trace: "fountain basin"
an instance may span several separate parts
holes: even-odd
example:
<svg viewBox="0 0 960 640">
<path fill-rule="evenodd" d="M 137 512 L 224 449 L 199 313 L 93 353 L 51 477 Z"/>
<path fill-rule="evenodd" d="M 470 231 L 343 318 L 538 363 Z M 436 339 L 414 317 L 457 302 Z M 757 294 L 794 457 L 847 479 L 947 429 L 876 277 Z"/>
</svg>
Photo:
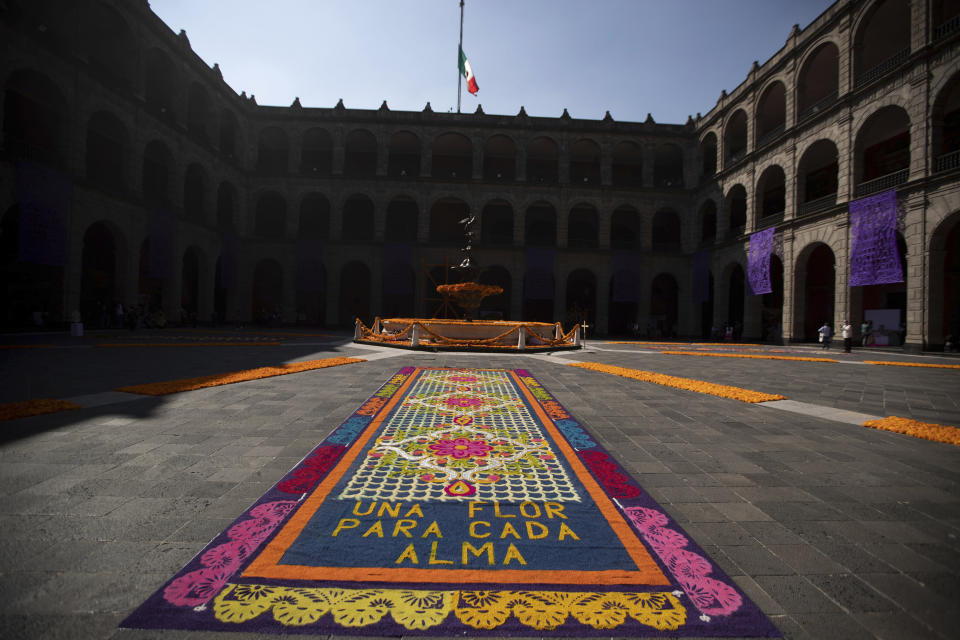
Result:
<svg viewBox="0 0 960 640">
<path fill-rule="evenodd" d="M 542 351 L 580 348 L 580 328 L 578 324 L 566 333 L 559 323 L 549 323 L 514 321 L 470 321 L 439 319 L 395 318 L 382 319 L 376 318 L 371 328 L 356 319 L 354 342 L 394 347 L 431 350 L 508 351 Z"/>
</svg>

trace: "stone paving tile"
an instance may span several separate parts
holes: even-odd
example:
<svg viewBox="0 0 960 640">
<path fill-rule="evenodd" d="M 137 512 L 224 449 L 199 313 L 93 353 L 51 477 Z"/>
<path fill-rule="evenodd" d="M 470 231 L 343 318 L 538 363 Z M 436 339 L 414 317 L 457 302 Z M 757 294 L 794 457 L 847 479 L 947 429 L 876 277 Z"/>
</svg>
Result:
<svg viewBox="0 0 960 640">
<path fill-rule="evenodd" d="M 562 358 L 595 359 L 614 364 L 721 381 L 761 390 L 776 387 L 793 399 L 875 414 L 887 402 L 902 402 L 913 412 L 935 412 L 940 423 L 951 423 L 957 372 L 871 366 L 868 390 L 863 367 L 595 352 L 542 359 L 417 353 L 341 367 L 17 421 L 0 448 L 0 627 L 1 637 L 82 637 L 153 638 L 158 634 L 114 629 L 118 622 L 292 467 L 401 365 L 526 367 L 601 440 L 612 445 L 616 457 L 789 637 L 951 637 L 960 620 L 956 607 L 960 569 L 960 449 L 563 366 Z M 89 349 L 18 358 L 23 367 L 37 372 L 59 357 L 63 379 L 84 368 L 83 382 L 48 379 L 46 389 L 95 394 L 127 381 L 149 381 L 126 350 Z M 248 350 L 214 349 L 218 366 L 245 368 L 283 359 L 366 353 L 349 347 L 339 351 L 293 346 Z M 156 372 L 169 379 L 200 374 L 212 352 L 197 348 L 158 355 Z M 255 638 L 259 635 L 170 632 L 162 638 Z M 821 401 L 820 391 L 842 384 L 842 392 Z M 839 372 L 839 380 L 824 380 L 824 371 Z M 13 383 L 3 393 L 24 388 Z"/>
</svg>

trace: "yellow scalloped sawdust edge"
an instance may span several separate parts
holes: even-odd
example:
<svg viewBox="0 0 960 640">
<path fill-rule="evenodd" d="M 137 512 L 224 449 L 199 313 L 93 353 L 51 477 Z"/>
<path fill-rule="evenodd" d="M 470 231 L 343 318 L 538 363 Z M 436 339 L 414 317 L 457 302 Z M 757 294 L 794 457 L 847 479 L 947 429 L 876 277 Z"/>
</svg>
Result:
<svg viewBox="0 0 960 640">
<path fill-rule="evenodd" d="M 960 427 L 941 425 L 930 423 L 925 423 L 902 417 L 891 416 L 883 419 L 866 421 L 862 426 L 882 430 L 889 431 L 936 442 L 960 446 Z"/>
<path fill-rule="evenodd" d="M 791 356 L 775 356 L 742 354 L 729 354 L 700 352 L 680 351 L 665 350 L 660 353 L 668 355 L 682 355 L 704 357 L 718 357 L 733 358 L 756 359 L 799 361 L 817 362 L 838 363 L 838 360 L 826 358 Z"/>
<path fill-rule="evenodd" d="M 81 409 L 81 406 L 65 400 L 60 400 L 40 398 L 10 403 L 0 404 L 0 421 L 8 421 L 36 415 L 40 415 L 54 413 L 64 411 Z"/>
<path fill-rule="evenodd" d="M 864 361 L 864 363 L 874 365 L 899 366 L 912 367 L 935 368 L 960 369 L 960 365 L 935 364 L 931 363 L 911 363 L 888 361 Z"/>
<path fill-rule="evenodd" d="M 569 363 L 570 366 L 601 372 L 637 380 L 740 401 L 748 403 L 755 403 L 786 399 L 785 396 L 765 393 L 724 385 L 627 368 L 596 363 Z"/>
<path fill-rule="evenodd" d="M 117 391 L 155 396 L 164 395 L 258 379 L 277 376 L 330 367 L 365 362 L 365 359 L 344 357 L 313 360 L 275 366 L 258 368 L 229 373 L 212 375 L 132 386 L 118 387 Z"/>
</svg>

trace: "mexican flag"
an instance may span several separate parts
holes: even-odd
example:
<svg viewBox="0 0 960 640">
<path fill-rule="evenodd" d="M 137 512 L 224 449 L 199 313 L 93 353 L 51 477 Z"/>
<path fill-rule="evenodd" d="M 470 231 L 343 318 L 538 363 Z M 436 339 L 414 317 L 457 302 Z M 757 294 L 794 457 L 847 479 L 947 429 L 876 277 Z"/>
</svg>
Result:
<svg viewBox="0 0 960 640">
<path fill-rule="evenodd" d="M 466 81 L 468 91 L 472 94 L 476 94 L 478 91 L 478 86 L 470 64 L 461 46 L 459 49 L 459 69 Z"/>
</svg>

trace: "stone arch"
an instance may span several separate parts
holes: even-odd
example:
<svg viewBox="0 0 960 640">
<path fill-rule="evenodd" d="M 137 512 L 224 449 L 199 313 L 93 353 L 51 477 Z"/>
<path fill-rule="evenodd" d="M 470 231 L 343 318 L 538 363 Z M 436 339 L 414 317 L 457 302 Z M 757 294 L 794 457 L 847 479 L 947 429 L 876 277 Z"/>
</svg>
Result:
<svg viewBox="0 0 960 640">
<path fill-rule="evenodd" d="M 907 181 L 910 167 L 910 119 L 907 111 L 898 106 L 888 105 L 873 112 L 855 132 L 854 159 L 855 197 L 861 197 L 885 189 L 894 187 Z"/>
<path fill-rule="evenodd" d="M 839 156 L 837 147 L 833 140 L 822 138 L 811 143 L 801 152 L 797 166 L 797 182 L 796 187 L 799 204 L 798 213 L 803 215 L 831 207 L 836 204 L 838 188 Z"/>
<path fill-rule="evenodd" d="M 939 348 L 945 345 L 950 335 L 950 349 L 954 351 L 960 350 L 960 210 L 944 218 L 933 231 L 929 241 L 930 251 L 928 325 L 925 329 L 926 339 L 925 349 Z"/>
<path fill-rule="evenodd" d="M 472 177 L 473 161 L 473 146 L 471 140 L 463 134 L 454 132 L 447 132 L 437 136 L 434 140 L 432 146 L 432 177 L 439 178 L 461 180 L 468 180 Z"/>
<path fill-rule="evenodd" d="M 253 273 L 251 297 L 251 317 L 253 321 L 261 325 L 270 326 L 279 323 L 282 313 L 284 277 L 282 266 L 275 258 L 263 258 L 256 263 Z"/>
<path fill-rule="evenodd" d="M 755 112 L 755 128 L 757 141 L 756 148 L 760 147 L 771 141 L 784 131 L 786 122 L 786 87 L 780 79 L 774 79 L 763 89 L 757 102 Z"/>
<path fill-rule="evenodd" d="M 301 150 L 300 173 L 306 176 L 326 177 L 330 175 L 332 170 L 333 139 L 328 130 L 322 127 L 312 127 L 304 132 L 301 139 Z"/>
<path fill-rule="evenodd" d="M 665 208 L 657 211 L 653 217 L 652 228 L 652 243 L 654 252 L 665 252 L 674 253 L 680 250 L 682 234 L 682 229 L 679 215 L 673 209 Z"/>
<path fill-rule="evenodd" d="M 864 85 L 883 75 L 906 60 L 910 52 L 911 28 L 910 0 L 878 0 L 861 10 L 853 24 L 853 48 L 852 63 L 855 88 Z"/>
<path fill-rule="evenodd" d="M 511 137 L 501 134 L 495 134 L 487 138 L 484 143 L 483 164 L 483 179 L 490 182 L 513 182 L 516 178 L 516 145 Z"/>
<path fill-rule="evenodd" d="M 569 273 L 566 280 L 566 307 L 564 317 L 564 326 L 570 326 L 577 323 L 586 322 L 595 327 L 597 300 L 597 278 L 593 271 L 585 268 L 578 268 Z"/>
<path fill-rule="evenodd" d="M 815 341 L 818 335 L 817 330 L 825 322 L 833 323 L 835 300 L 835 274 L 836 262 L 834 250 L 827 244 L 821 241 L 813 241 L 806 245 L 796 254 L 794 270 L 794 325 L 792 334 L 795 340 Z"/>
<path fill-rule="evenodd" d="M 953 169 L 960 167 L 960 73 L 954 73 L 935 95 L 933 105 L 929 116 L 932 129 L 931 141 L 932 147 L 930 155 L 933 160 L 933 171 L 938 172 Z"/>
<path fill-rule="evenodd" d="M 259 134 L 258 141 L 257 171 L 264 175 L 279 176 L 287 174 L 289 158 L 289 143 L 287 134 L 282 128 L 275 126 L 270 126 L 262 129 Z"/>
<path fill-rule="evenodd" d="M 546 136 L 538 136 L 529 141 L 526 148 L 526 174 L 528 183 L 541 184 L 556 184 L 559 179 L 559 148 L 555 140 Z"/>
<path fill-rule="evenodd" d="M 388 175 L 392 177 L 406 177 L 415 178 L 420 175 L 421 155 L 421 142 L 417 135 L 409 131 L 398 131 L 391 136 L 388 157 Z"/>
<path fill-rule="evenodd" d="M 600 166 L 601 162 L 601 153 L 599 144 L 590 139 L 579 139 L 571 146 L 569 163 L 570 179 L 571 183 L 577 185 L 586 184 L 599 185 L 601 176 Z"/>
<path fill-rule="evenodd" d="M 367 129 L 355 129 L 346 136 L 344 147 L 344 175 L 348 177 L 372 177 L 376 175 L 378 154 L 378 145 L 375 135 Z"/>
<path fill-rule="evenodd" d="M 123 281 L 126 274 L 122 272 L 122 267 L 126 262 L 126 244 L 122 232 L 111 222 L 100 220 L 89 225 L 84 232 L 81 259 L 81 287 L 79 305 L 84 321 L 91 326 L 96 326 L 102 305 L 110 306 L 123 298 Z"/>
<path fill-rule="evenodd" d="M 538 201 L 529 205 L 526 209 L 524 218 L 525 228 L 525 242 L 526 246 L 555 247 L 557 235 L 557 215 L 554 206 L 544 201 Z"/>
<path fill-rule="evenodd" d="M 218 187 L 217 196 L 217 226 L 220 231 L 231 231 L 235 229 L 237 220 L 236 211 L 238 200 L 237 190 L 233 184 L 227 181 L 222 181 Z"/>
<path fill-rule="evenodd" d="M 144 70 L 144 96 L 147 109 L 159 119 L 169 122 L 177 121 L 176 106 L 180 98 L 181 82 L 175 66 L 166 52 L 158 48 L 151 48 L 146 52 Z"/>
<path fill-rule="evenodd" d="M 680 290 L 676 279 L 672 274 L 663 272 L 653 278 L 651 284 L 649 321 L 648 326 L 652 328 L 654 335 L 649 336 L 655 338 L 678 338 L 679 326 L 679 302 Z"/>
<path fill-rule="evenodd" d="M 662 188 L 682 188 L 684 184 L 683 150 L 677 145 L 672 143 L 663 143 L 656 146 L 654 157 L 654 186 Z"/>
<path fill-rule="evenodd" d="M 717 136 L 715 132 L 709 130 L 701 139 L 699 145 L 700 167 L 700 174 L 702 179 L 710 178 L 716 173 L 718 165 L 718 151 Z"/>
<path fill-rule="evenodd" d="M 759 178 L 756 185 L 754 210 L 758 221 L 763 222 L 773 219 L 783 219 L 786 203 L 786 178 L 783 168 L 776 164 L 771 164 L 764 169 Z"/>
<path fill-rule="evenodd" d="M 20 207 L 13 203 L 0 218 L 0 306 L 0 327 L 44 327 L 55 326 L 65 319 L 62 312 L 64 283 L 64 267 L 56 264 L 41 264 L 31 259 L 30 248 L 21 245 L 20 225 L 25 222 L 20 218 Z M 47 256 L 46 262 L 66 262 L 65 256 Z"/>
<path fill-rule="evenodd" d="M 367 265 L 359 261 L 351 261 L 341 268 L 339 283 L 339 325 L 343 327 L 353 327 L 355 318 L 359 318 L 366 323 L 371 321 L 371 299 L 370 295 L 371 285 L 371 274 Z"/>
<path fill-rule="evenodd" d="M 737 183 L 732 186 L 725 197 L 725 206 L 728 216 L 728 228 L 731 233 L 738 235 L 744 232 L 747 219 L 747 195 L 745 187 L 741 184 Z"/>
<path fill-rule="evenodd" d="M 800 63 L 797 79 L 796 100 L 797 117 L 798 121 L 817 114 L 835 101 L 839 93 L 839 47 L 833 40 L 824 39 L 806 50 Z"/>
<path fill-rule="evenodd" d="M 191 83 L 188 89 L 187 118 L 187 128 L 188 134 L 200 143 L 205 145 L 209 142 L 211 129 L 211 110 L 209 94 L 204 85 L 196 81 Z"/>
<path fill-rule="evenodd" d="M 723 137 L 724 154 L 724 167 L 732 166 L 746 155 L 748 142 L 747 115 L 745 109 L 738 109 L 729 117 L 725 125 Z"/>
<path fill-rule="evenodd" d="M 712 244 L 716 241 L 717 235 L 717 209 L 716 204 L 713 199 L 707 199 L 701 205 L 698 211 L 698 217 L 700 221 L 700 244 Z"/>
</svg>

